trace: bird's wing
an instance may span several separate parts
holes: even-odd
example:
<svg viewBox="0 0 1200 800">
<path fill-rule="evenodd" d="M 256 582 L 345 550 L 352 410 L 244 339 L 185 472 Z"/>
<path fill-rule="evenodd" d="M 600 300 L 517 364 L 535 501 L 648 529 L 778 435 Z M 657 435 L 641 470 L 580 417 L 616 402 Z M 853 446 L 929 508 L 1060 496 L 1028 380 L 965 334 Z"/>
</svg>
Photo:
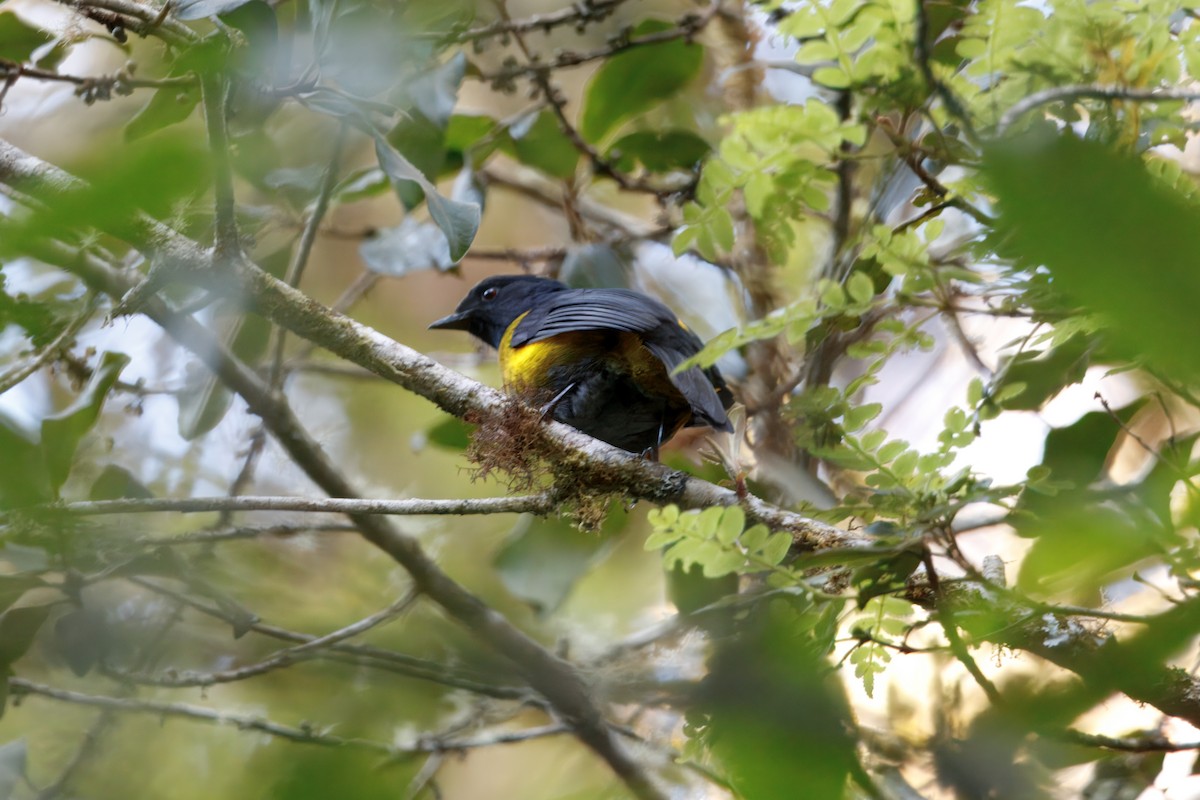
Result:
<svg viewBox="0 0 1200 800">
<path fill-rule="evenodd" d="M 529 312 L 518 324 L 511 341 L 512 346 L 517 347 L 565 333 L 584 330 L 611 330 L 648 334 L 664 322 L 676 323 L 674 317 L 665 306 L 649 297 L 627 290 L 609 289 L 605 290 L 574 290 L 555 293 Z"/>
<path fill-rule="evenodd" d="M 663 303 L 639 293 L 618 289 L 574 290 L 556 293 L 526 315 L 518 324 L 511 341 L 512 346 L 517 347 L 565 333 L 586 330 L 613 330 L 639 334 L 648 350 L 665 365 L 672 382 L 692 406 L 693 411 L 702 422 L 720 430 L 731 430 L 722 399 L 709 376 L 696 366 L 677 374 L 670 374 L 679 364 L 699 351 L 703 345 L 696 335 L 685 328 Z"/>
<path fill-rule="evenodd" d="M 714 385 L 712 377 L 703 370 L 694 366 L 676 374 L 671 371 L 687 358 L 699 351 L 699 347 L 679 347 L 675 343 L 665 344 L 647 340 L 646 346 L 656 357 L 666 365 L 671 380 L 691 405 L 694 413 L 704 423 L 719 430 L 733 431 L 725 410 L 727 405 Z M 728 393 L 723 380 L 716 372 L 721 388 Z"/>
</svg>

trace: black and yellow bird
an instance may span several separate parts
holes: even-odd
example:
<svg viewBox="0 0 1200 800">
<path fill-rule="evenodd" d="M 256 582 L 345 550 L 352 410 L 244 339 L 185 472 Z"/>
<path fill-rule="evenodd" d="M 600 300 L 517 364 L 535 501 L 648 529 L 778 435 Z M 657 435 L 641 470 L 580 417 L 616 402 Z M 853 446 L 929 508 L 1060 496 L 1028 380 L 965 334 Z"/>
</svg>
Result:
<svg viewBox="0 0 1200 800">
<path fill-rule="evenodd" d="M 483 280 L 470 291 L 453 313 L 431 324 L 429 328 L 464 330 L 498 350 L 502 378 L 508 390 L 542 407 L 544 414 L 619 448 L 636 453 L 657 454 L 658 448 L 684 426 L 707 426 L 724 431 L 732 431 L 726 412 L 733 398 L 717 367 L 690 368 L 673 375 L 673 369 L 702 348 L 703 344 L 661 301 L 626 289 L 573 289 L 557 281 L 530 276 L 496 276 Z"/>
</svg>

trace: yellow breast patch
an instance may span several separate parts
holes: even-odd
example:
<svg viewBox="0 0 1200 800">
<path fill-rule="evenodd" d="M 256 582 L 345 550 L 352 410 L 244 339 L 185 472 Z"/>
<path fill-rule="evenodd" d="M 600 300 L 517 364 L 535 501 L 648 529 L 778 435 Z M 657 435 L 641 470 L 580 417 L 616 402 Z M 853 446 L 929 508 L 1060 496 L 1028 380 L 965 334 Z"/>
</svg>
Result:
<svg viewBox="0 0 1200 800">
<path fill-rule="evenodd" d="M 553 338 L 515 348 L 511 347 L 511 341 L 517 327 L 529 312 L 525 312 L 519 316 L 510 324 L 501 340 L 499 348 L 499 361 L 502 378 L 506 387 L 519 391 L 532 388 L 538 388 L 545 378 L 550 367 L 564 361 L 568 356 L 566 343 L 557 341 Z"/>
</svg>

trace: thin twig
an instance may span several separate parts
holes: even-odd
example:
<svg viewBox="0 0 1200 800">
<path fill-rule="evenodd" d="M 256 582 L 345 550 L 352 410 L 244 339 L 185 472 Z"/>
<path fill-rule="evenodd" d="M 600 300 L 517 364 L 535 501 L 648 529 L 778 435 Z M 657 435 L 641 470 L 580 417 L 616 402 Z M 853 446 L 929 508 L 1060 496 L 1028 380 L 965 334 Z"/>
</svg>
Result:
<svg viewBox="0 0 1200 800">
<path fill-rule="evenodd" d="M 26 78 L 50 82 L 63 82 L 75 85 L 81 89 L 96 88 L 105 89 L 119 95 L 131 93 L 125 90 L 144 88 L 190 87 L 196 85 L 197 81 L 193 75 L 173 76 L 152 79 L 136 78 L 122 70 L 111 75 L 83 76 L 68 74 L 40 68 L 29 64 L 0 59 L 0 79 Z"/>
<path fill-rule="evenodd" d="M 940 98 L 948 114 L 958 122 L 966 136 L 973 141 L 978 140 L 971 118 L 963 104 L 948 86 L 934 75 L 932 67 L 932 54 L 930 50 L 929 31 L 929 21 L 923 0 L 919 0 L 915 4 L 915 20 L 916 24 L 914 54 L 915 59 L 928 88 Z"/>
<path fill-rule="evenodd" d="M 967 335 L 955 311 L 945 311 L 941 316 L 945 320 L 952 335 L 959 345 L 961 350 L 967 358 L 981 375 L 990 380 L 994 374 L 991 368 L 984 362 L 975 345 Z"/>
<path fill-rule="evenodd" d="M 85 302 L 83 311 L 69 322 L 52 342 L 44 347 L 36 356 L 0 375 L 0 395 L 19 384 L 46 364 L 58 356 L 62 349 L 70 344 L 78 332 L 94 313 L 94 298 L 90 295 Z"/>
<path fill-rule="evenodd" d="M 321 184 L 311 212 L 304 228 L 285 276 L 285 280 L 290 286 L 298 287 L 308 263 L 319 228 L 326 215 L 339 173 L 339 165 L 347 131 L 347 124 L 343 122 L 340 126 L 334 141 L 329 161 L 323 173 Z"/>
<path fill-rule="evenodd" d="M 604 720 L 589 691 L 571 665 L 554 656 L 446 575 L 427 556 L 416 541 L 374 517 L 354 515 L 364 537 L 406 568 L 420 587 L 483 642 L 509 658 L 531 684 L 559 709 L 578 737 L 599 754 L 642 797 L 662 797 L 636 762 L 608 736 L 596 733 Z M 509 407 L 503 395 L 468 379 L 344 316 L 336 315 L 249 264 L 238 263 L 232 275 L 258 311 L 295 332 L 433 402 L 454 415 L 486 419 Z M 555 422 L 532 430 L 531 438 L 570 465 L 571 475 L 591 486 L 610 488 L 659 503 L 674 502 L 689 508 L 743 503 L 749 519 L 792 532 L 798 548 L 821 549 L 853 543 L 863 538 L 819 522 L 619 452 Z M 271 421 L 272 432 L 293 460 L 329 494 L 353 497 L 353 489 L 298 421 L 284 399 L 271 395 L 256 375 L 213 340 L 210 332 L 165 308 L 155 297 L 141 309 L 181 342 L 195 348 L 221 379 L 245 398 L 251 411 Z M 79 187 L 79 180 L 0 141 L 0 179 L 47 202 Z M 128 290 L 130 277 L 93 253 L 48 240 L 33 243 L 32 255 L 70 270 L 95 288 L 116 295 Z M 1089 675 L 1101 664 L 1115 662 L 1102 652 L 1090 651 L 1083 658 L 1076 647 L 1049 644 L 1041 629 L 1017 619 L 1009 633 L 996 639 L 1036 653 L 1065 668 Z M 164 252 L 190 268 L 212 263 L 205 248 L 146 216 L 139 216 L 120 234 L 139 247 Z M 1122 680 L 1117 688 L 1184 719 L 1200 719 L 1194 684 L 1182 684 L 1161 670 L 1163 691 Z"/>
<path fill-rule="evenodd" d="M 585 139 L 566 114 L 566 99 L 550 81 L 550 70 L 537 70 L 532 73 L 532 78 L 556 118 L 560 129 L 578 152 L 588 159 L 595 173 L 612 179 L 622 190 L 649 193 L 661 198 L 685 190 L 694 181 L 694 177 L 673 185 L 657 185 L 629 176 L 620 170 Z M 513 39 L 529 64 L 535 64 L 538 60 L 520 32 L 513 32 Z M 708 12 L 697 25 L 697 30 L 707 24 L 718 7 L 720 0 L 713 0 Z M 506 4 L 506 0 L 493 0 L 502 20 L 509 20 Z"/>
<path fill-rule="evenodd" d="M 997 136 L 1003 136 L 1023 116 L 1037 107 L 1062 100 L 1089 99 L 1123 100 L 1134 102 L 1200 101 L 1200 91 L 1171 89 L 1141 89 L 1132 87 L 1097 84 L 1077 84 L 1065 86 L 1054 87 L 1036 92 L 1020 100 L 1004 112 L 996 126 Z"/>
<path fill-rule="evenodd" d="M 134 541 L 134 546 L 148 548 L 197 544 L 211 544 L 217 542 L 251 540 L 269 537 L 274 538 L 284 538 L 313 533 L 342 533 L 353 532 L 357 530 L 354 525 L 344 524 L 277 525 L 253 526 L 226 526 L 170 536 L 145 536 Z"/>
<path fill-rule="evenodd" d="M 199 721 L 246 730 L 253 730 L 292 742 L 330 747 L 360 749 L 394 756 L 405 753 L 451 752 L 527 741 L 571 732 L 567 725 L 556 723 L 523 730 L 494 732 L 469 739 L 448 740 L 425 738 L 405 747 L 373 740 L 339 736 L 325 732 L 323 726 L 307 724 L 301 727 L 292 727 L 260 717 L 233 713 L 184 703 L 171 703 L 89 694 L 58 688 L 11 676 L 8 680 L 10 692 L 16 696 L 36 696 L 73 704 L 113 710 L 118 712 L 148 714 L 165 718 L 171 717 Z"/>
<path fill-rule="evenodd" d="M 982 225 L 991 226 L 995 224 L 995 220 L 960 194 L 952 191 L 925 167 L 923 154 L 917 145 L 910 141 L 890 124 L 882 124 L 877 127 L 891 140 L 903 162 L 926 187 L 940 197 L 945 199 L 945 204 L 957 208 L 970 216 Z"/>
<path fill-rule="evenodd" d="M 312 657 L 322 650 L 392 620 L 409 609 L 419 596 L 411 591 L 398 601 L 385 609 L 325 635 L 277 652 L 259 662 L 232 669 L 212 672 L 178 671 L 156 675 L 144 673 L 117 673 L 120 679 L 139 684 L 173 688 L 196 687 L 206 687 L 222 683 L 236 682 L 288 667 L 298 662 Z"/>
<path fill-rule="evenodd" d="M 293 287 L 298 287 L 307 266 L 320 225 L 325 216 L 337 180 L 339 163 L 347 131 L 347 125 L 344 121 L 339 127 L 329 162 L 325 169 L 313 209 L 303 229 L 285 275 L 285 280 Z M 238 496 L 250 485 L 259 459 L 266 445 L 266 428 L 261 423 L 253 433 L 246 451 L 241 469 L 229 489 L 228 496 Z M 274 345 L 267 381 L 270 387 L 276 391 L 281 387 L 285 374 L 283 366 L 287 337 L 287 330 L 273 325 Z M 223 512 L 221 523 L 228 523 L 228 512 Z"/>
<path fill-rule="evenodd" d="M 196 513 L 219 511 L 269 511 L 381 515 L 454 515 L 508 513 L 545 513 L 553 508 L 553 496 L 548 493 L 534 495 L 468 499 L 421 499 L 383 500 L 348 498 L 305 498 L 281 496 L 262 496 L 124 499 L 65 503 L 35 508 L 84 516 L 130 513 L 157 513 L 161 512 Z"/>
<path fill-rule="evenodd" d="M 376 515 L 353 514 L 363 536 L 405 568 L 419 588 L 482 641 L 510 660 L 585 745 L 598 754 L 637 797 L 647 800 L 666 796 L 644 768 L 612 736 L 590 689 L 572 665 L 553 654 L 443 572 L 416 541 Z M 349 319 L 332 313 L 249 263 L 239 260 L 230 271 L 256 310 L 299 335 L 314 338 L 330 350 L 382 374 L 460 416 L 470 413 L 486 418 L 512 405 L 499 393 L 467 379 Z M 787 528 L 797 540 L 811 547 L 848 538 L 845 532 L 703 482 L 621 452 L 557 423 L 548 423 L 532 431 L 541 444 L 569 458 L 576 478 L 593 487 L 636 487 L 637 494 L 661 502 L 671 499 L 688 507 L 744 502 L 748 518 Z M 162 326 L 173 339 L 192 350 L 232 390 L 244 399 L 250 412 L 261 417 L 289 457 L 330 497 L 353 498 L 359 494 L 317 442 L 302 426 L 286 399 L 273 392 L 201 325 L 168 309 L 160 300 L 150 295 L 139 310 Z M 0 141 L 0 180 L 45 200 L 77 188 L 82 182 Z M 35 256 L 64 267 L 91 285 L 113 296 L 128 293 L 131 279 L 97 256 L 53 241 L 38 241 Z M 121 232 L 137 246 L 165 250 L 186 266 L 212 263 L 193 241 L 143 215 Z"/>
<path fill-rule="evenodd" d="M 376 381 L 383 380 L 380 376 L 366 369 L 353 365 L 348 365 L 338 362 L 302 361 L 298 363 L 287 363 L 288 372 L 306 372 L 334 377 Z"/>
<path fill-rule="evenodd" d="M 65 765 L 60 769 L 57 777 L 50 783 L 42 787 L 36 796 L 36 800 L 56 800 L 63 795 L 69 782 L 82 765 L 94 754 L 100 742 L 100 737 L 113 723 L 118 718 L 114 709 L 104 709 L 83 733 L 75 751 Z"/>
<path fill-rule="evenodd" d="M 529 701 L 534 697 L 528 687 L 490 682 L 485 677 L 456 666 L 429 660 L 369 645 L 338 642 L 316 656 L 323 659 L 373 668 L 494 698 Z M 316 639 L 313 635 L 290 630 L 258 621 L 247 623 L 228 611 L 209 605 L 155 582 L 139 576 L 125 576 L 128 581 L 145 589 L 175 600 L 203 614 L 235 626 L 244 625 L 247 630 L 282 641 L 306 643 Z"/>
<path fill-rule="evenodd" d="M 435 779 L 438 771 L 444 761 L 444 753 L 431 753 L 406 788 L 404 796 L 405 800 L 415 800 L 427 788 L 434 787 L 435 796 L 437 793 Z"/>
<path fill-rule="evenodd" d="M 201 77 L 203 107 L 214 174 L 215 237 L 214 258 L 219 262 L 234 258 L 240 253 L 241 247 L 236 218 L 236 204 L 233 186 L 232 165 L 228 140 L 226 112 L 229 83 L 225 77 L 215 72 L 206 72 Z"/>
<path fill-rule="evenodd" d="M 1123 433 L 1135 441 L 1154 461 L 1162 464 L 1177 476 L 1188 493 L 1194 497 L 1200 496 L 1200 490 L 1192 480 L 1192 475 L 1182 466 L 1173 462 L 1165 456 L 1163 452 L 1153 447 L 1117 414 L 1100 392 L 1096 391 L 1093 398 L 1100 402 L 1105 411 Z"/>
<path fill-rule="evenodd" d="M 622 39 L 607 47 L 581 53 L 561 52 L 552 61 L 517 65 L 507 65 L 496 71 L 480 73 L 479 79 L 498 86 L 508 85 L 516 78 L 527 75 L 531 76 L 543 71 L 555 71 L 605 59 L 622 52 L 640 47 L 693 37 L 707 26 L 719 10 L 720 2 L 716 0 L 701 14 L 693 14 L 678 20 L 675 28 L 641 36 Z"/>
<path fill-rule="evenodd" d="M 257 463 L 265 448 L 267 436 L 265 427 L 261 423 L 255 426 L 244 454 L 241 468 L 229 486 L 226 496 L 233 497 L 240 496 L 245 489 L 252 482 Z M 230 523 L 233 513 L 231 509 L 221 510 L 217 525 L 225 526 Z M 283 338 L 281 332 L 278 338 Z"/>
<path fill-rule="evenodd" d="M 1068 730 L 1062 736 L 1056 737 L 1072 743 L 1124 752 L 1177 752 L 1191 750 L 1200 750 L 1200 741 L 1190 742 L 1172 742 L 1164 737 L 1155 736 L 1149 737 L 1112 737 L 1073 730 Z"/>
<path fill-rule="evenodd" d="M 616 8 L 628 0 L 584 0 L 555 12 L 533 15 L 527 18 L 515 19 L 502 18 L 488 24 L 454 34 L 448 39 L 455 43 L 473 42 L 506 35 L 533 32 L 548 33 L 558 27 L 573 25 L 580 31 L 585 24 L 601 21 L 611 15 Z M 431 33 L 417 36 L 420 38 L 445 38 L 441 33 Z"/>
<path fill-rule="evenodd" d="M 486 168 L 479 170 L 479 175 L 485 183 L 505 187 L 554 211 L 561 211 L 563 204 L 561 184 L 554 182 L 532 169 L 518 165 L 507 168 L 500 164 L 489 164 Z M 638 241 L 657 238 L 671 234 L 673 227 L 654 225 L 640 218 L 597 202 L 586 196 L 574 200 L 576 208 L 583 217 L 610 230 L 618 241 Z"/>
<path fill-rule="evenodd" d="M 65 5 L 109 28 L 115 34 L 114 25 L 142 36 L 156 36 L 172 45 L 193 44 L 200 40 L 200 36 L 186 25 L 163 14 L 163 7 L 143 5 L 132 0 L 57 0 Z M 169 3 L 164 6 L 169 9 Z"/>
<path fill-rule="evenodd" d="M 55 800 L 63 795 L 69 783 L 76 773 L 94 754 L 100 742 L 100 736 L 111 727 L 118 717 L 114 709 L 107 708 L 102 710 L 82 737 L 77 749 L 53 781 L 38 792 L 36 800 Z M 168 614 L 163 615 L 157 627 L 139 648 L 134 663 L 136 668 L 143 669 L 151 667 L 161 655 L 168 633 L 178 624 L 183 604 L 176 601 Z M 134 688 L 130 686 L 124 686 L 120 689 L 122 698 L 129 696 Z"/>
<path fill-rule="evenodd" d="M 1004 707 L 1003 698 L 994 684 L 982 672 L 959 633 L 955 614 L 951 602 L 940 602 L 937 613 L 948 642 L 950 650 L 984 692 L 994 707 Z M 923 551 L 922 556 L 930 586 L 936 596 L 943 597 L 942 586 L 932 560 L 932 553 L 927 546 Z"/>
<path fill-rule="evenodd" d="M 472 248 L 466 257 L 470 259 L 511 261 L 518 263 L 541 262 L 561 259 L 566 257 L 570 249 L 566 247 L 547 246 L 536 248 Z"/>
</svg>

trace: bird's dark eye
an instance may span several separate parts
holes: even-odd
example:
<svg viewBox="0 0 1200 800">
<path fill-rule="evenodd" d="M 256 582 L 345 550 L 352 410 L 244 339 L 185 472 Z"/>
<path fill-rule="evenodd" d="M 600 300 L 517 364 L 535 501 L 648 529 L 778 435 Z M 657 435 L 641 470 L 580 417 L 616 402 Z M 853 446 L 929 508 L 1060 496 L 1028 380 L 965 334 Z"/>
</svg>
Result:
<svg viewBox="0 0 1200 800">
<path fill-rule="evenodd" d="M 489 301 L 493 300 L 497 297 L 498 293 L 498 289 L 494 287 L 490 287 L 482 292 L 482 299 L 485 301 Z"/>
</svg>

